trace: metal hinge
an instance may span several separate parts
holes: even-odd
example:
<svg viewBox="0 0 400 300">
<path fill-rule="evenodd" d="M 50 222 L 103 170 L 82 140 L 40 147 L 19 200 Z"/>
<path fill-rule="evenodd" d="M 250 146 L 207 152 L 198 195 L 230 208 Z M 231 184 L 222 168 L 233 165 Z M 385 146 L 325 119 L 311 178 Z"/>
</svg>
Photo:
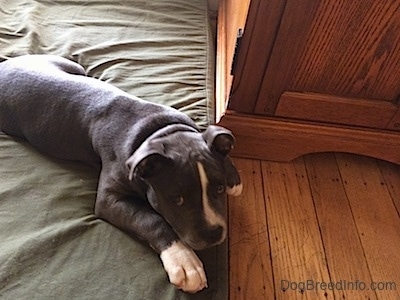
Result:
<svg viewBox="0 0 400 300">
<path fill-rule="evenodd" d="M 243 29 L 239 29 L 238 32 L 235 47 L 233 58 L 232 62 L 230 75 L 234 75 L 237 63 L 237 59 L 239 51 L 240 51 L 241 43 L 243 35 Z"/>
</svg>

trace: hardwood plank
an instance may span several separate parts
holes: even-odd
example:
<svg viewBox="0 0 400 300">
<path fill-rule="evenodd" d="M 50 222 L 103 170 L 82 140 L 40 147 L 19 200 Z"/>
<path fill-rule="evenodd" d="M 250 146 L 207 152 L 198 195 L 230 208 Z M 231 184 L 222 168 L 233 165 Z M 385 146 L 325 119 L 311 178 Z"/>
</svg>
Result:
<svg viewBox="0 0 400 300">
<path fill-rule="evenodd" d="M 290 118 L 327 123 L 340 124 L 373 128 L 378 128 L 385 129 L 390 121 L 398 110 L 398 106 L 389 102 L 369 99 L 341 97 L 337 96 L 317 93 L 284 92 L 280 98 L 275 115 L 279 117 Z"/>
<path fill-rule="evenodd" d="M 400 215 L 400 166 L 395 164 L 383 161 L 379 161 L 379 165 L 381 172 L 383 176 L 388 189 L 391 195 L 393 201 L 397 209 L 398 214 Z"/>
<path fill-rule="evenodd" d="M 263 159 L 275 161 L 289 161 L 304 154 L 320 152 L 331 152 L 333 151 L 355 153 L 378 158 L 397 163 L 400 163 L 400 133 L 375 130 L 364 130 L 357 128 L 341 126 L 329 126 L 313 123 L 287 121 L 276 118 L 269 118 L 243 114 L 238 114 L 228 110 L 219 123 L 233 131 L 237 139 L 236 146 L 233 153 L 234 156 L 249 158 Z"/>
<path fill-rule="evenodd" d="M 229 215 L 229 242 L 230 298 L 231 300 L 240 299 L 272 299 L 274 294 L 271 263 L 270 251 L 266 220 L 265 206 L 263 195 L 260 162 L 255 160 L 234 159 L 234 161 L 240 173 L 244 187 L 244 190 L 241 196 L 229 199 L 228 203 Z"/>
<path fill-rule="evenodd" d="M 364 250 L 366 258 L 373 281 L 388 284 L 380 290 L 375 291 L 380 299 L 400 299 L 400 289 L 397 288 L 400 283 L 400 274 L 399 270 L 400 256 L 400 219 L 384 180 L 375 161 L 364 157 L 341 154 L 336 155 L 339 168 L 346 192 Z"/>
<path fill-rule="evenodd" d="M 305 284 L 309 279 L 313 282 L 329 282 L 330 280 L 326 264 L 326 260 L 308 183 L 307 176 L 303 160 L 299 159 L 291 163 L 282 163 L 262 162 L 263 179 L 265 198 L 267 202 L 267 217 L 271 248 L 275 289 L 275 299 L 333 299 L 333 291 L 314 288 L 305 289 Z M 289 288 L 287 282 L 291 283 Z"/>
<path fill-rule="evenodd" d="M 358 235 L 357 229 L 338 168 L 334 154 L 320 154 L 318 155 L 309 155 L 304 157 L 308 176 L 320 227 L 331 280 L 336 286 L 333 291 L 336 299 L 377 299 L 375 292 L 371 290 L 363 291 L 345 288 L 346 282 L 354 282 L 357 280 L 364 282 L 373 282 L 364 255 L 364 251 Z"/>
</svg>

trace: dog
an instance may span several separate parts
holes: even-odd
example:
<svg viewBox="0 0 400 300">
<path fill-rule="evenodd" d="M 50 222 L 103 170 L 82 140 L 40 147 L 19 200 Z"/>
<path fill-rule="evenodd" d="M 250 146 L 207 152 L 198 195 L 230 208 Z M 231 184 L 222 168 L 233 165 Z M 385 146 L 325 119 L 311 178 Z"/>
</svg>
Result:
<svg viewBox="0 0 400 300">
<path fill-rule="evenodd" d="M 204 132 L 200 132 L 194 122 L 186 115 L 172 108 L 144 101 L 100 80 L 86 76 L 84 68 L 77 63 L 62 57 L 47 55 L 25 55 L 0 62 L 0 129 L 7 134 L 24 139 L 43 153 L 65 160 L 80 161 L 99 169 L 99 180 L 94 210 L 96 216 L 112 224 L 131 235 L 146 241 L 159 255 L 171 283 L 186 292 L 195 293 L 207 287 L 207 280 L 202 263 L 194 251 L 203 249 L 222 243 L 227 236 L 227 224 L 224 212 L 224 194 L 238 196 L 243 189 L 239 174 L 228 156 L 234 145 L 234 137 L 228 129 L 211 124 Z"/>
</svg>

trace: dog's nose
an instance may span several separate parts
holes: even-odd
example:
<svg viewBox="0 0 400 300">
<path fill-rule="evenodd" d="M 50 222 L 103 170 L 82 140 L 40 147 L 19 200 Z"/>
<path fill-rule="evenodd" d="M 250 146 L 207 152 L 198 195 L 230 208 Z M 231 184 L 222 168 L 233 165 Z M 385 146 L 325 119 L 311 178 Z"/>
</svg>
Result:
<svg viewBox="0 0 400 300">
<path fill-rule="evenodd" d="M 211 227 L 205 228 L 195 237 L 190 235 L 183 237 L 182 236 L 182 240 L 186 242 L 192 249 L 197 250 L 202 250 L 220 244 L 225 240 L 227 233 L 226 226 L 219 225 Z"/>
<path fill-rule="evenodd" d="M 218 244 L 222 243 L 225 239 L 226 235 L 226 228 L 222 226 L 218 225 L 211 229 L 208 233 L 207 239 L 210 243 L 211 244 Z"/>
</svg>

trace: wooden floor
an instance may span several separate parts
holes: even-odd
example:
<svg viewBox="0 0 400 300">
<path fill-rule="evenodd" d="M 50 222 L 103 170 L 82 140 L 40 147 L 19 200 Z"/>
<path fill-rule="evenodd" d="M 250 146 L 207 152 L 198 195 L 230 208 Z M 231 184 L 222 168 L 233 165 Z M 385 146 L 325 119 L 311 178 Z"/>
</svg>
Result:
<svg viewBox="0 0 400 300">
<path fill-rule="evenodd" d="M 400 166 L 364 157 L 346 154 L 327 154 L 306 155 L 290 163 L 275 163 L 255 160 L 233 159 L 241 174 L 245 189 L 241 197 L 229 199 L 229 219 L 230 233 L 229 238 L 230 299 L 309 299 L 313 300 L 318 299 L 400 299 Z"/>
</svg>

